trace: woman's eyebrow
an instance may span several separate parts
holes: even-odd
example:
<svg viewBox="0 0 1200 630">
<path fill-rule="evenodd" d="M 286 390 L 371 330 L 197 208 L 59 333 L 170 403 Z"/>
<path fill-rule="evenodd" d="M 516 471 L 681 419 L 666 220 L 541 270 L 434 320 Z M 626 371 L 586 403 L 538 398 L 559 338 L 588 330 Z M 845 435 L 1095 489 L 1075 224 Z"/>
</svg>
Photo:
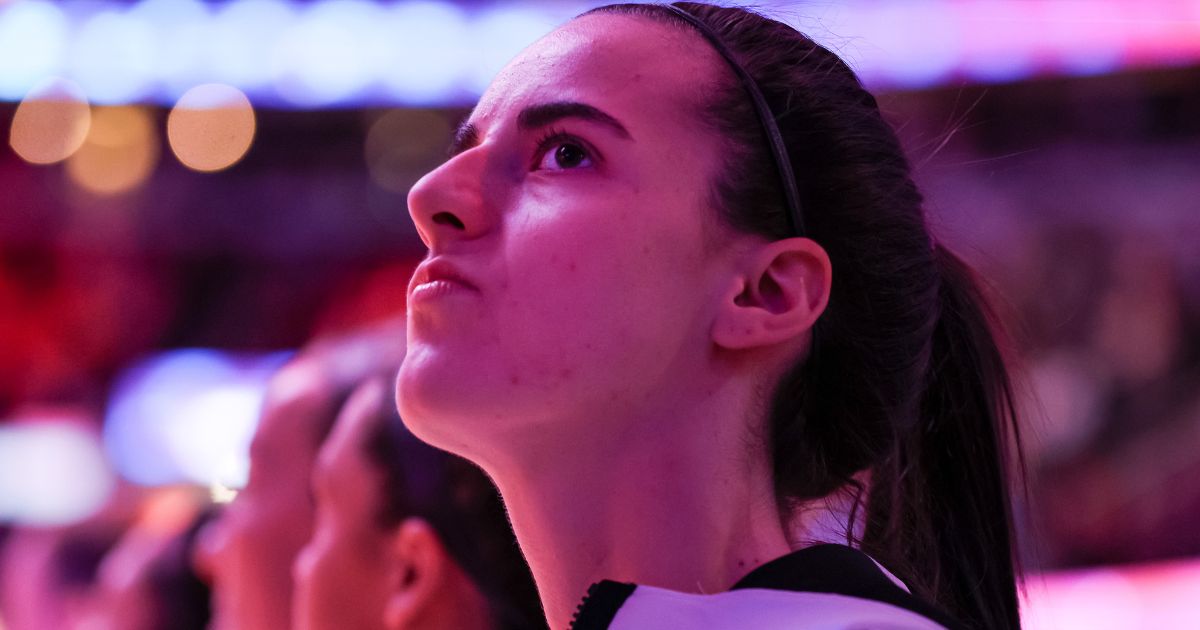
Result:
<svg viewBox="0 0 1200 630">
<path fill-rule="evenodd" d="M 577 118 L 600 124 L 609 128 L 622 138 L 632 141 L 632 136 L 624 126 L 613 116 L 593 106 L 584 103 L 569 101 L 561 101 L 528 106 L 518 114 L 517 121 L 518 127 L 527 130 L 543 127 L 565 118 Z"/>
<path fill-rule="evenodd" d="M 474 124 L 468 121 L 464 120 L 457 128 L 450 146 L 447 151 L 448 157 L 453 157 L 477 145 L 480 141 L 478 129 Z"/>
<path fill-rule="evenodd" d="M 530 130 L 543 127 L 565 118 L 578 118 L 606 126 L 623 139 L 633 140 L 626 127 L 614 117 L 600 109 L 584 103 L 569 101 L 561 101 L 534 105 L 525 108 L 518 114 L 517 121 L 518 127 L 524 130 Z M 478 130 L 474 123 L 465 120 L 456 130 L 448 154 L 453 157 L 477 145 L 481 139 Z"/>
</svg>

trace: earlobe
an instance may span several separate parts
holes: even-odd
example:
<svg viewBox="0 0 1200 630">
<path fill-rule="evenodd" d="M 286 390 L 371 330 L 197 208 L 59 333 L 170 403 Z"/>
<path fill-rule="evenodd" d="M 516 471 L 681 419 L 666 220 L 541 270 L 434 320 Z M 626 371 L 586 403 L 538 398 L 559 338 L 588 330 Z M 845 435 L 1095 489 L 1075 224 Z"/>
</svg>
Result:
<svg viewBox="0 0 1200 630">
<path fill-rule="evenodd" d="M 410 517 L 394 528 L 386 549 L 388 564 L 388 592 L 383 613 L 385 627 L 392 630 L 416 627 L 417 621 L 430 613 L 445 576 L 445 564 L 448 560 L 448 556 L 432 526 L 422 518 Z"/>
<path fill-rule="evenodd" d="M 731 350 L 740 350 L 773 345 L 799 337 L 810 330 L 828 303 L 831 278 L 831 267 L 827 253 L 813 240 L 798 237 L 765 243 L 748 254 L 740 271 L 719 307 L 712 334 L 716 345 Z"/>
</svg>

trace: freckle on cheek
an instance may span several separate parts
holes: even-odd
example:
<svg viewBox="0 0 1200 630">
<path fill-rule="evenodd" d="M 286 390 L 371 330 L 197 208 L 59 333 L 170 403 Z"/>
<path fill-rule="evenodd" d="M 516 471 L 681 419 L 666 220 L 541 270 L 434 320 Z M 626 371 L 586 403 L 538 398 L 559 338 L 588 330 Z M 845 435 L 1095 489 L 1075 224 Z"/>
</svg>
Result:
<svg viewBox="0 0 1200 630">
<path fill-rule="evenodd" d="M 519 377 L 515 375 L 511 376 L 510 381 L 512 385 L 519 385 L 521 381 Z"/>
<path fill-rule="evenodd" d="M 568 267 L 569 271 L 574 272 L 577 270 L 577 265 L 575 262 L 571 262 Z"/>
</svg>

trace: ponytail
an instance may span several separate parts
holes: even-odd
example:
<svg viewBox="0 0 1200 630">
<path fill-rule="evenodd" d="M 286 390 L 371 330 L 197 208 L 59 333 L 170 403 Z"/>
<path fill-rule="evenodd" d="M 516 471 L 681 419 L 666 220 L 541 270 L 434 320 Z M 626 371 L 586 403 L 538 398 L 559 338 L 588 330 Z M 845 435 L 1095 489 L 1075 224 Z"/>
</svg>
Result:
<svg viewBox="0 0 1200 630">
<path fill-rule="evenodd" d="M 904 567 L 928 597 L 971 626 L 982 628 L 1020 628 L 1008 477 L 1009 440 L 1018 438 L 1012 388 L 1002 353 L 996 339 L 999 327 L 970 267 L 939 244 L 933 255 L 941 275 L 940 312 L 933 332 L 931 356 L 921 408 L 921 423 L 899 438 L 890 459 L 876 469 L 869 500 L 862 549 L 886 562 Z"/>
<path fill-rule="evenodd" d="M 846 538 L 886 565 L 914 590 L 972 628 L 1019 627 L 1007 468 L 1009 432 L 1016 436 L 1012 389 L 996 336 L 998 328 L 969 267 L 945 248 L 932 245 L 920 194 L 897 136 L 851 69 L 837 56 L 789 26 L 743 9 L 678 1 L 674 4 L 706 24 L 753 80 L 774 115 L 794 173 L 807 236 L 824 247 L 834 268 L 829 303 L 813 328 L 810 352 L 779 380 L 770 403 L 768 428 L 776 494 L 784 513 L 844 490 L 857 491 Z M 742 84 L 732 74 L 705 89 L 707 101 L 698 109 L 701 122 L 723 140 L 726 160 L 712 184 L 711 199 L 728 227 L 772 239 L 794 237 L 777 170 L 755 110 Z M 613 11 L 695 27 L 656 5 L 610 5 L 592 11 Z"/>
</svg>

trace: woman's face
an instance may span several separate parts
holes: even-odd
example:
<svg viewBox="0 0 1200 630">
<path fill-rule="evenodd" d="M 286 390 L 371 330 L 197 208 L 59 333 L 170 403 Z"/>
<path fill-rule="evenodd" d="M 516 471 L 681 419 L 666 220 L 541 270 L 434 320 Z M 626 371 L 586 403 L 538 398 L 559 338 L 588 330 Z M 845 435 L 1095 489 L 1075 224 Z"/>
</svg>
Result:
<svg viewBox="0 0 1200 630">
<path fill-rule="evenodd" d="M 317 514 L 312 537 L 297 556 L 293 566 L 295 585 L 293 621 L 298 630 L 331 630 L 339 628 L 382 628 L 388 581 L 386 555 L 388 535 L 376 519 L 382 500 L 379 494 L 383 484 L 380 470 L 368 461 L 363 445 L 368 435 L 383 419 L 377 414 L 386 391 L 374 386 L 352 396 L 342 411 L 332 432 L 322 447 L 313 469 L 312 482 Z"/>
<path fill-rule="evenodd" d="M 290 626 L 292 560 L 311 534 L 313 511 L 307 478 L 318 448 L 317 426 L 328 412 L 328 398 L 333 395 L 304 363 L 287 366 L 273 378 L 250 451 L 251 471 L 246 486 L 223 512 L 201 530 L 194 559 L 199 573 L 210 576 L 214 599 L 212 630 L 244 629 L 255 630 Z"/>
<path fill-rule="evenodd" d="M 456 155 L 416 184 L 409 195 L 410 212 L 430 253 L 410 284 L 407 356 L 399 375 L 398 395 L 402 416 L 418 435 L 448 450 L 479 456 L 489 432 L 525 429 L 523 436 L 559 435 L 562 417 L 610 419 L 670 408 L 669 397 L 691 395 L 692 371 L 709 359 L 711 320 L 716 300 L 729 292 L 714 234 L 723 234 L 708 200 L 709 181 L 720 165 L 718 139 L 699 123 L 698 103 L 720 61 L 695 35 L 650 20 L 617 15 L 594 15 L 575 20 L 526 49 L 492 83 L 458 135 Z M 457 275 L 463 282 L 423 282 Z"/>
</svg>

